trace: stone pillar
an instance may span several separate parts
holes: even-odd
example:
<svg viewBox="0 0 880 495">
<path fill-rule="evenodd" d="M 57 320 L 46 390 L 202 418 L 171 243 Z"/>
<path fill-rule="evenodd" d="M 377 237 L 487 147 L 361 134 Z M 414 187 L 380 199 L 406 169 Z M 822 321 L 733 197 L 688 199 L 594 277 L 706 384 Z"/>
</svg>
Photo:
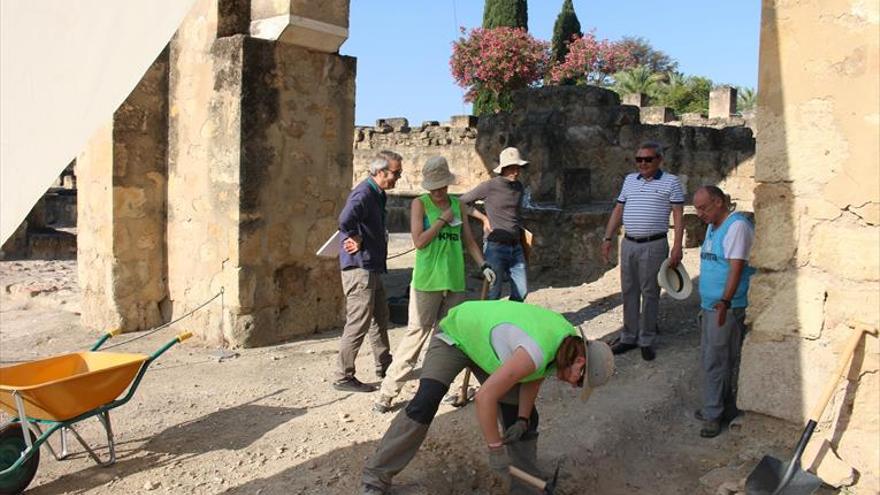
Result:
<svg viewBox="0 0 880 495">
<path fill-rule="evenodd" d="M 643 93 L 630 93 L 622 96 L 622 105 L 631 105 L 639 107 L 647 107 L 649 104 L 649 98 L 647 94 Z"/>
<path fill-rule="evenodd" d="M 235 32 L 242 20 L 224 21 L 236 9 L 219 9 L 217 0 L 199 0 L 179 30 L 172 47 L 168 230 L 170 289 L 174 315 L 180 315 L 223 291 L 223 303 L 195 314 L 191 328 L 210 341 L 249 346 L 272 343 L 341 324 L 343 303 L 337 260 L 319 260 L 313 253 L 336 228 L 336 217 L 350 189 L 354 114 L 354 59 L 323 51 L 338 49 L 327 44 L 347 28 L 348 2 L 282 2 L 251 0 L 249 30 L 265 40 Z M 297 45 L 303 30 L 314 29 L 307 47 Z"/>
<path fill-rule="evenodd" d="M 710 91 L 709 102 L 709 118 L 729 119 L 731 115 L 736 114 L 737 106 L 737 89 L 729 86 L 721 86 Z"/>
<path fill-rule="evenodd" d="M 880 180 L 877 169 L 879 120 L 877 116 L 880 66 L 877 5 L 865 10 L 858 0 L 828 0 L 819 10 L 814 3 L 765 0 L 763 4 L 760 51 L 757 150 L 755 172 L 756 241 L 750 261 L 759 269 L 752 282 L 748 315 L 752 328 L 744 344 L 738 406 L 802 424 L 831 375 L 845 339 L 851 334 L 846 322 L 856 319 L 876 327 L 880 318 Z M 880 415 L 876 404 L 880 403 L 880 354 L 877 337 L 867 337 L 857 349 L 847 376 L 822 417 L 812 443 L 830 440 L 832 449 L 825 456 L 837 456 L 859 471 L 857 493 L 880 492 Z"/>
<path fill-rule="evenodd" d="M 114 114 L 112 120 L 95 133 L 77 160 L 78 192 L 77 198 L 78 226 L 77 251 L 79 282 L 82 293 L 82 322 L 85 327 L 97 330 L 120 328 L 127 331 L 147 329 L 163 322 L 161 306 L 166 299 L 165 200 L 167 145 L 167 121 L 168 51 L 165 50 L 150 67 L 133 91 Z"/>
</svg>

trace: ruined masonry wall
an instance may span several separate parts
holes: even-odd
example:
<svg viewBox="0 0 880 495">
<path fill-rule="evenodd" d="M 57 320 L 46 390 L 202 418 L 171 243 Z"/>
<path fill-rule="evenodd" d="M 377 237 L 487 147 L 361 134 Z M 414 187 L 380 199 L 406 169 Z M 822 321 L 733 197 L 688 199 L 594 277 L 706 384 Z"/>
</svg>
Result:
<svg viewBox="0 0 880 495">
<path fill-rule="evenodd" d="M 851 332 L 846 323 L 853 318 L 877 328 L 880 317 L 880 182 L 878 168 L 880 123 L 878 94 L 880 67 L 880 39 L 877 35 L 880 4 L 855 0 L 828 0 L 818 9 L 815 2 L 765 0 L 762 16 L 759 82 L 756 209 L 757 233 L 751 261 L 759 270 L 752 281 L 748 317 L 753 327 L 744 344 L 739 407 L 802 423 L 833 372 L 841 348 Z M 859 472 L 856 493 L 880 493 L 880 348 L 877 337 L 868 337 L 856 351 L 848 380 L 840 386 L 819 425 L 814 441 L 829 440 L 841 459 Z"/>
</svg>

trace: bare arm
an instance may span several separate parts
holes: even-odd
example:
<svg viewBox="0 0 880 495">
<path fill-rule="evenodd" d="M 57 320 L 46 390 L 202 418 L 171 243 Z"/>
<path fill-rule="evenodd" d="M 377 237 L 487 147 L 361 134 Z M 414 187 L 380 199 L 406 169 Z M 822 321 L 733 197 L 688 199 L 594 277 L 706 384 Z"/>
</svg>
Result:
<svg viewBox="0 0 880 495">
<path fill-rule="evenodd" d="M 683 219 L 683 205 L 679 204 L 674 204 L 672 207 L 672 211 L 674 231 L 674 240 L 670 255 L 670 267 L 675 268 L 682 259 L 683 235 L 684 230 Z"/>
<path fill-rule="evenodd" d="M 543 382 L 543 378 L 538 380 L 521 384 L 519 393 L 518 414 L 519 417 L 529 418 L 532 412 L 538 393 Z"/>
<path fill-rule="evenodd" d="M 482 252 L 474 239 L 473 234 L 470 227 L 469 222 L 465 220 L 462 225 L 462 231 L 464 246 L 467 251 L 475 262 L 482 267 L 485 261 Z"/>
<path fill-rule="evenodd" d="M 737 289 L 747 261 L 739 259 L 729 259 L 729 269 L 722 298 L 724 300 L 731 301 L 735 294 Z M 718 300 L 714 305 L 716 312 L 717 321 L 719 326 L 723 326 L 726 320 L 726 315 L 728 306 Z"/>
<path fill-rule="evenodd" d="M 618 202 L 613 210 L 606 226 L 605 233 L 602 245 L 602 256 L 605 263 L 610 263 L 610 253 L 612 245 L 611 239 L 615 238 L 618 230 L 622 222 L 622 218 L 624 206 L 623 204 Z"/>
<path fill-rule="evenodd" d="M 477 418 L 486 441 L 490 446 L 499 445 L 502 441 L 497 422 L 498 412 L 498 401 L 514 386 L 521 380 L 535 371 L 536 367 L 528 352 L 521 348 L 517 348 L 514 352 L 482 385 L 477 393 L 475 398 Z M 539 381 L 537 387 L 541 387 Z"/>
<path fill-rule="evenodd" d="M 414 245 L 417 249 L 421 249 L 428 245 L 446 224 L 449 221 L 447 217 L 451 217 L 451 210 L 444 211 L 442 215 L 426 230 L 424 229 L 423 218 L 425 213 L 424 206 L 420 200 L 414 199 L 411 206 L 411 233 Z"/>
</svg>

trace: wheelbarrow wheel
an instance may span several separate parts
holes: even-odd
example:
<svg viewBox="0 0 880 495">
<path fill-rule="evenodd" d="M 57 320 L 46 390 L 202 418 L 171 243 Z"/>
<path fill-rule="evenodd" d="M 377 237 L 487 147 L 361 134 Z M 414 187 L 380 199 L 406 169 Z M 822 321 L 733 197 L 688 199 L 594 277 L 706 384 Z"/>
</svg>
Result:
<svg viewBox="0 0 880 495">
<path fill-rule="evenodd" d="M 28 459 L 15 470 L 0 477 L 0 495 L 10 495 L 22 493 L 35 476 L 39 462 L 39 449 L 36 449 Z M 15 463 L 27 448 L 22 432 L 22 427 L 20 423 L 11 423 L 0 430 L 0 471 L 4 470 Z M 33 432 L 29 432 L 33 443 L 37 440 Z"/>
</svg>

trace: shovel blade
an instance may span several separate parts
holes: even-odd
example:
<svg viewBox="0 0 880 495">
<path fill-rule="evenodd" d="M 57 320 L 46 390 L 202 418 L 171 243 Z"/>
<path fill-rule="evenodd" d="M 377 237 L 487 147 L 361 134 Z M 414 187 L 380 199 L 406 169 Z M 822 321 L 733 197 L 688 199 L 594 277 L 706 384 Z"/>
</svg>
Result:
<svg viewBox="0 0 880 495">
<path fill-rule="evenodd" d="M 746 482 L 746 495 L 773 495 L 782 481 L 789 466 L 788 462 L 781 461 L 771 456 L 764 456 L 762 460 L 749 475 Z M 784 487 L 779 491 L 779 495 L 810 495 L 822 484 L 821 479 L 810 473 L 798 468 Z"/>
</svg>

